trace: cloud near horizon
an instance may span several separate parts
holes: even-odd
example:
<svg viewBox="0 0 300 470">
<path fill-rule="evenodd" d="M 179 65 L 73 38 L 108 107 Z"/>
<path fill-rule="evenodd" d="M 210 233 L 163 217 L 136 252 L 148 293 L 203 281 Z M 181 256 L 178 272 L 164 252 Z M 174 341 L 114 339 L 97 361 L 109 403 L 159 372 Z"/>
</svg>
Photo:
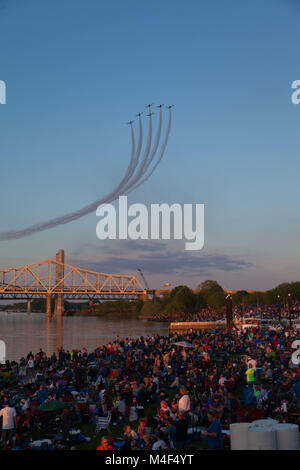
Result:
<svg viewBox="0 0 300 470">
<path fill-rule="evenodd" d="M 171 250 L 166 242 L 145 241 L 123 241 L 123 243 L 117 242 L 108 246 L 103 250 L 103 254 L 99 254 L 99 247 L 88 245 L 84 245 L 79 249 L 72 252 L 68 259 L 68 263 L 99 272 L 120 273 L 125 273 L 136 272 L 138 268 L 142 268 L 145 273 L 158 275 L 165 274 L 184 274 L 192 277 L 205 274 L 209 275 L 213 271 L 236 271 L 246 269 L 254 266 L 250 262 L 223 254 L 200 254 L 200 252 L 180 251 Z"/>
</svg>

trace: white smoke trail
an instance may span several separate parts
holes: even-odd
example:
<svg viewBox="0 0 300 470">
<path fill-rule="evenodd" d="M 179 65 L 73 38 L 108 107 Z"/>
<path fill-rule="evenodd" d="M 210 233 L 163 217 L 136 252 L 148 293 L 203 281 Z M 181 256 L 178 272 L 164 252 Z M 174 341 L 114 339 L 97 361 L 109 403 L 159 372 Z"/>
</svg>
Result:
<svg viewBox="0 0 300 470">
<path fill-rule="evenodd" d="M 151 164 L 156 153 L 159 145 L 161 133 L 162 125 L 162 107 L 160 107 L 159 120 L 158 128 L 155 143 L 153 149 L 147 162 L 144 169 L 144 173 L 145 173 Z"/>
<path fill-rule="evenodd" d="M 130 171 L 127 177 L 125 182 L 123 177 L 124 185 L 127 185 L 135 171 L 138 165 L 140 155 L 142 147 L 143 136 L 143 132 L 142 125 L 141 117 L 139 115 L 139 139 L 136 153 L 134 158 L 132 161 L 132 163 Z M 116 190 L 118 189 L 117 187 Z"/>
<path fill-rule="evenodd" d="M 132 181 L 128 182 L 123 191 L 128 191 L 129 188 L 136 183 L 143 174 L 144 167 L 147 161 L 150 151 L 151 147 L 152 135 L 152 119 L 151 114 L 150 112 L 149 121 L 149 125 L 147 142 L 143 157 L 141 161 L 140 167 Z"/>
<path fill-rule="evenodd" d="M 128 178 L 123 184 L 122 188 L 117 188 L 111 193 L 110 197 L 106 199 L 104 204 L 110 203 L 117 199 L 120 195 L 124 195 L 126 191 L 132 187 L 140 178 L 144 173 L 142 167 L 144 161 L 147 161 L 149 154 L 151 146 L 152 136 L 152 128 L 151 115 L 150 117 L 147 142 L 143 157 L 141 163 L 140 167 L 137 171 L 133 179 Z M 137 169 L 142 143 L 142 123 L 140 118 L 139 123 L 140 135 L 137 153 L 135 157 L 136 167 L 135 165 L 135 170 Z"/>
<path fill-rule="evenodd" d="M 131 125 L 131 139 L 132 143 L 131 158 L 125 174 L 121 181 L 116 188 L 107 195 L 80 209 L 69 214 L 52 219 L 48 221 L 36 224 L 20 230 L 14 231 L 0 232 L 0 241 L 4 241 L 18 239 L 65 224 L 78 219 L 96 210 L 100 204 L 107 204 L 115 200 L 126 191 L 127 193 L 131 192 L 136 188 L 149 179 L 162 159 L 167 143 L 171 126 L 171 111 L 170 109 L 168 127 L 166 136 L 160 152 L 158 160 L 148 175 L 140 182 L 140 177 L 144 176 L 156 153 L 160 139 L 161 127 L 161 113 L 159 126 L 155 144 L 149 160 L 148 159 L 151 147 L 152 135 L 152 119 L 150 114 L 149 119 L 149 126 L 147 143 L 140 167 L 133 178 L 132 177 L 138 165 L 142 144 L 142 124 L 139 117 L 139 140 L 137 150 L 135 153 L 135 137 L 133 128 Z"/>
<path fill-rule="evenodd" d="M 141 151 L 143 138 L 143 132 L 141 116 L 139 116 L 139 140 L 137 148 L 136 156 L 135 157 L 134 168 L 136 168 L 138 164 Z"/>
<path fill-rule="evenodd" d="M 135 139 L 133 127 L 131 125 L 131 145 L 132 145 L 130 161 L 125 174 L 123 178 L 117 187 L 110 193 L 106 196 L 86 206 L 79 210 L 66 215 L 55 218 L 48 221 L 33 225 L 24 229 L 16 231 L 0 232 L 0 241 L 10 240 L 22 238 L 33 234 L 42 231 L 47 230 L 56 226 L 68 223 L 77 219 L 87 214 L 96 210 L 99 205 L 107 203 L 108 200 L 111 201 L 111 198 L 115 199 L 115 193 L 120 191 L 129 179 L 132 170 L 132 166 L 135 160 Z"/>
<path fill-rule="evenodd" d="M 171 123 L 172 119 L 171 118 L 171 109 L 169 109 L 169 118 L 168 125 L 165 138 L 160 151 L 159 156 L 156 162 L 151 170 L 146 177 L 133 186 L 128 193 L 130 193 L 138 187 L 149 179 L 159 164 L 162 159 L 167 145 L 170 132 L 171 128 Z"/>
</svg>

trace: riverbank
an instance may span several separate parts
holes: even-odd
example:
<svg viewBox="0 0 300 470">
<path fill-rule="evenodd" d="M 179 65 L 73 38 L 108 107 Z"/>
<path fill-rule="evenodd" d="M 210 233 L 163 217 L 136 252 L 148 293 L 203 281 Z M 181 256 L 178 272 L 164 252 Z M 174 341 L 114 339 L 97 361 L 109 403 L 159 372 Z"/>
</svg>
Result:
<svg viewBox="0 0 300 470">
<path fill-rule="evenodd" d="M 30 350 L 37 351 L 41 347 L 50 355 L 59 348 L 63 347 L 67 350 L 86 348 L 91 351 L 100 345 L 113 340 L 116 336 L 125 337 L 136 337 L 153 333 L 168 334 L 168 324 L 159 322 L 150 322 L 146 320 L 138 320 L 136 316 L 108 314 L 104 316 L 78 316 L 48 317 L 43 313 L 36 313 L 29 315 L 25 313 L 10 313 L 0 312 L 0 337 L 6 344 L 6 357 L 10 360 L 18 360 Z"/>
</svg>

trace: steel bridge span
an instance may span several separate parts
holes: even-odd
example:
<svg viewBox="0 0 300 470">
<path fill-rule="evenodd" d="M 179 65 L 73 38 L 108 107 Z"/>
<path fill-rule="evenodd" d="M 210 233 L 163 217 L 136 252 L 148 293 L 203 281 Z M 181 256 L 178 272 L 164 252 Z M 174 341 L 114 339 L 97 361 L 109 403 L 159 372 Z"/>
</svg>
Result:
<svg viewBox="0 0 300 470">
<path fill-rule="evenodd" d="M 61 315 L 64 310 L 64 299 L 75 300 L 112 300 L 125 299 L 129 300 L 140 299 L 145 300 L 154 292 L 148 290 L 143 287 L 136 277 L 129 275 L 117 275 L 104 273 L 100 273 L 72 266 L 64 263 L 64 251 L 59 249 L 55 259 L 50 259 L 24 266 L 0 270 L 0 299 L 6 299 L 27 300 L 27 311 L 30 312 L 30 304 L 32 299 L 41 298 L 46 298 L 46 314 L 51 316 L 51 300 L 55 300 L 54 314 Z"/>
</svg>

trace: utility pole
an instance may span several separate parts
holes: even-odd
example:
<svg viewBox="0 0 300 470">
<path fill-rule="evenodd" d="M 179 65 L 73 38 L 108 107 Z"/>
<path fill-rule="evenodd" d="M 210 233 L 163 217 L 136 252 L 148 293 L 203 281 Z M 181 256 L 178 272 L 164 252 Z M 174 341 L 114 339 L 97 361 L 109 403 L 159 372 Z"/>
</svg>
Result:
<svg viewBox="0 0 300 470">
<path fill-rule="evenodd" d="M 230 332 L 231 332 L 232 328 L 232 297 L 228 294 L 225 299 L 226 311 L 226 321 L 227 331 Z"/>
<path fill-rule="evenodd" d="M 288 295 L 288 303 L 289 319 L 289 327 L 291 330 L 292 326 L 292 300 L 290 292 Z"/>
<path fill-rule="evenodd" d="M 242 309 L 241 322 L 241 326 L 243 326 L 244 317 L 245 313 L 245 300 L 243 296 L 242 301 Z"/>
<path fill-rule="evenodd" d="M 277 296 L 278 302 L 277 306 L 278 308 L 278 320 L 280 324 L 281 321 L 281 304 L 280 295 Z"/>
</svg>

